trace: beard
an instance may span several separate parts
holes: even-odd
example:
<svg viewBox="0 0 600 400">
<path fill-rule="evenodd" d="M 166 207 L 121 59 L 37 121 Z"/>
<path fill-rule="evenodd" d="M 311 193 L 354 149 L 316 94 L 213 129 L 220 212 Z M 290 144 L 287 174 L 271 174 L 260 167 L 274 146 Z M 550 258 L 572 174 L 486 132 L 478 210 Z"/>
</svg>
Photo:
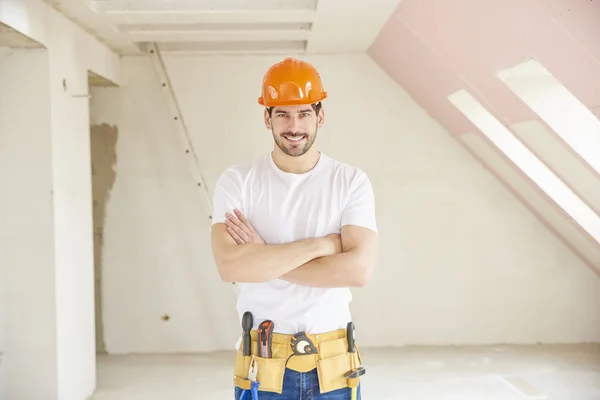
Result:
<svg viewBox="0 0 600 400">
<path fill-rule="evenodd" d="M 287 155 L 293 157 L 300 157 L 310 150 L 316 139 L 317 133 L 317 129 L 316 129 L 313 135 L 303 132 L 294 132 L 288 131 L 277 134 L 272 131 L 275 142 L 282 152 Z M 299 139 L 298 143 L 294 143 L 293 139 Z M 292 139 L 290 141 L 286 138 Z"/>
</svg>

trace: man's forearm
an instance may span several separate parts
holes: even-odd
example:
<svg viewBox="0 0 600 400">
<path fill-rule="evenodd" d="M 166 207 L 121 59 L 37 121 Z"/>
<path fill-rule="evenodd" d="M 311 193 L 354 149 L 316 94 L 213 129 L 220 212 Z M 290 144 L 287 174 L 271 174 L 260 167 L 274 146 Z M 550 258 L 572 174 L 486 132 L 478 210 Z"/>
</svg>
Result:
<svg viewBox="0 0 600 400">
<path fill-rule="evenodd" d="M 234 282 L 261 282 L 278 278 L 292 270 L 316 258 L 325 256 L 332 253 L 331 246 L 325 238 L 314 238 L 283 244 L 270 245 L 258 244 L 245 244 L 232 246 L 223 256 L 221 260 L 216 260 L 224 280 Z"/>
<path fill-rule="evenodd" d="M 368 277 L 369 267 L 354 252 L 346 252 L 314 259 L 288 272 L 281 277 L 282 280 L 311 287 L 327 288 L 344 287 L 363 287 Z"/>
</svg>

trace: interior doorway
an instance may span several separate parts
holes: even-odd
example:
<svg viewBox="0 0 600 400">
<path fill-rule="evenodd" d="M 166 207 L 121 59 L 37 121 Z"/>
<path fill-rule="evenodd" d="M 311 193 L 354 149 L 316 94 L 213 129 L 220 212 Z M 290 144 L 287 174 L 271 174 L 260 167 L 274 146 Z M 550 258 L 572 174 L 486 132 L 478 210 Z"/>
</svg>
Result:
<svg viewBox="0 0 600 400">
<path fill-rule="evenodd" d="M 106 207 L 116 177 L 116 146 L 118 134 L 116 126 L 102 125 L 91 125 L 91 138 L 90 142 L 91 150 L 92 191 L 93 207 L 94 254 L 95 288 L 96 349 L 98 353 L 106 353 L 103 331 L 102 306 L 102 276 L 104 237 L 104 226 Z"/>
<path fill-rule="evenodd" d="M 116 165 L 117 161 L 116 148 L 118 137 L 118 127 L 105 124 L 97 124 L 92 111 L 93 95 L 99 91 L 118 87 L 115 83 L 92 71 L 88 71 L 88 92 L 90 96 L 90 142 L 92 197 L 93 217 L 94 253 L 94 281 L 95 303 L 95 323 L 96 353 L 106 353 L 106 347 L 104 337 L 104 332 L 102 298 L 103 272 L 104 260 L 104 249 L 106 209 L 116 177 Z"/>
<path fill-rule="evenodd" d="M 93 221 L 94 251 L 95 328 L 96 346 L 96 353 L 107 353 L 104 339 L 102 294 L 103 272 L 104 233 L 106 209 L 115 180 L 117 159 L 116 148 L 118 137 L 118 127 L 105 124 L 95 124 L 92 114 L 92 101 L 90 101 L 90 143 Z M 88 92 L 91 98 L 95 90 L 100 90 L 117 87 L 117 85 L 92 71 L 88 71 Z"/>
</svg>

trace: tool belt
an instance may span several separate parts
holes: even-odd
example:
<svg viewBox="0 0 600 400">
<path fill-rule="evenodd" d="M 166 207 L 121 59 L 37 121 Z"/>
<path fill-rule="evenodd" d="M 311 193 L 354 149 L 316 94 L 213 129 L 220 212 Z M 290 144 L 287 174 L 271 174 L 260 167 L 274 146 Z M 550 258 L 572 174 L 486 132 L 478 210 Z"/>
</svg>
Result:
<svg viewBox="0 0 600 400">
<path fill-rule="evenodd" d="M 286 368 L 299 372 L 306 372 L 317 369 L 320 389 L 320 394 L 343 388 L 352 388 L 358 386 L 360 377 L 347 377 L 363 365 L 357 345 L 354 353 L 348 352 L 348 344 L 345 328 L 320 334 L 312 334 L 300 333 L 296 335 L 273 333 L 272 338 L 272 358 L 258 357 L 258 334 L 256 330 L 250 331 L 251 343 L 251 356 L 244 356 L 241 344 L 237 351 L 234 373 L 234 384 L 243 389 L 249 389 L 252 381 L 248 379 L 250 367 L 255 363 L 257 368 L 256 380 L 259 384 L 259 390 L 282 394 L 284 376 Z"/>
</svg>

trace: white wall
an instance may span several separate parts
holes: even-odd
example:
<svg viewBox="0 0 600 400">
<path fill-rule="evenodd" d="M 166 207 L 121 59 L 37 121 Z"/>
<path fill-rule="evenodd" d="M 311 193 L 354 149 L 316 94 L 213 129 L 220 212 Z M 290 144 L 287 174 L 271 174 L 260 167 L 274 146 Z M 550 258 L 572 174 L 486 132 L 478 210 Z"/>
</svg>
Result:
<svg viewBox="0 0 600 400">
<path fill-rule="evenodd" d="M 16 64 L 9 56 L 4 59 L 12 69 L 1 75 L 13 89 L 0 91 L 4 103 L 2 113 L 12 117 L 11 130 L 2 131 L 2 137 L 11 142 L 13 151 L 4 163 L 14 190 L 7 199 L 13 207 L 3 207 L 3 213 L 10 222 L 3 229 L 10 229 L 7 236 L 20 252 L 11 251 L 4 267 L 9 276 L 6 300 L 5 353 L 2 372 L 6 375 L 6 397 L 13 399 L 82 399 L 90 395 L 95 387 L 94 288 L 89 114 L 87 72 L 91 70 L 118 83 L 118 57 L 99 42 L 62 16 L 41 0 L 3 0 L 0 4 L 0 21 L 37 40 L 47 48 L 46 63 L 39 67 L 24 61 Z M 31 69 L 43 68 L 41 87 L 46 95 L 39 100 L 27 77 L 18 77 Z M 33 285 L 32 278 L 40 279 Z M 13 96 L 21 100 L 15 102 Z"/>
<path fill-rule="evenodd" d="M 373 281 L 363 290 L 354 290 L 353 311 L 362 346 L 388 346 L 410 344 L 441 344 L 571 342 L 600 340 L 600 281 L 520 203 L 365 55 L 310 57 L 321 73 L 330 98 L 325 101 L 326 122 L 316 143 L 327 154 L 363 168 L 370 176 L 376 192 L 380 235 L 380 255 Z M 103 304 L 106 348 L 109 353 L 185 351 L 231 349 L 239 332 L 231 287 L 220 282 L 210 252 L 208 223 L 182 153 L 158 81 L 147 58 L 123 58 L 122 64 L 123 89 L 94 89 L 92 101 L 92 122 L 118 126 L 116 181 L 108 203 L 105 230 Z M 165 61 L 211 192 L 218 175 L 230 164 L 247 162 L 272 148 L 271 133 L 264 128 L 261 108 L 257 103 L 262 75 L 281 56 L 230 57 L 168 57 Z M 164 313 L 172 317 L 167 323 L 159 319 Z"/>
</svg>

